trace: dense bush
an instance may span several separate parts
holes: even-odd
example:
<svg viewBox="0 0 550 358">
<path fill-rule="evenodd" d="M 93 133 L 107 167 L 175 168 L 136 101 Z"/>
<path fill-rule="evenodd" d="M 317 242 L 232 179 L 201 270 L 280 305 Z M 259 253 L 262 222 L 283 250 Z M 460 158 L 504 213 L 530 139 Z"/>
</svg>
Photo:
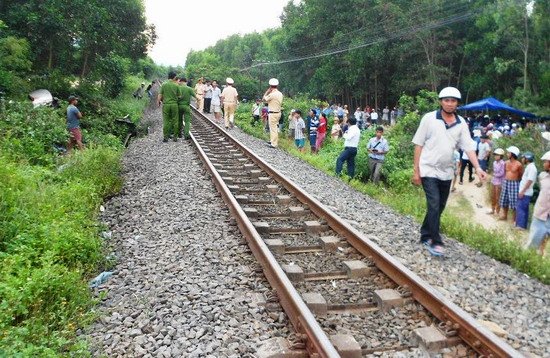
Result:
<svg viewBox="0 0 550 358">
<path fill-rule="evenodd" d="M 0 277 L 0 356 L 12 356 L 19 352 L 25 352 L 29 355 L 50 354 L 61 351 L 74 344 L 75 331 L 85 317 L 91 302 L 85 278 L 91 276 L 102 259 L 102 247 L 96 217 L 97 209 L 105 196 L 115 193 L 120 187 L 120 150 L 101 147 L 78 153 L 63 160 L 59 170 L 23 165 L 0 159 L 0 201 L 2 205 L 0 215 L 0 265 L 4 268 Z"/>
<path fill-rule="evenodd" d="M 67 103 L 63 101 L 59 109 L 45 107 L 33 108 L 30 103 L 9 102 L 0 114 L 0 264 L 3 269 L 0 275 L 0 356 L 48 356 L 69 355 L 84 356 L 88 354 L 84 343 L 78 341 L 76 331 L 91 318 L 90 307 L 94 304 L 86 283 L 104 265 L 104 254 L 97 217 L 98 209 L 104 198 L 115 194 L 121 187 L 120 169 L 121 141 L 126 132 L 126 127 L 115 124 L 115 119 L 128 114 L 137 121 L 147 101 L 132 98 L 131 89 L 140 79 L 130 78 L 123 95 L 113 100 L 105 99 L 98 88 L 89 82 L 71 90 L 83 98 L 79 106 L 85 113 L 82 123 L 83 135 L 88 149 L 68 156 L 59 155 L 66 143 L 68 136 L 65 124 L 65 111 Z"/>
</svg>

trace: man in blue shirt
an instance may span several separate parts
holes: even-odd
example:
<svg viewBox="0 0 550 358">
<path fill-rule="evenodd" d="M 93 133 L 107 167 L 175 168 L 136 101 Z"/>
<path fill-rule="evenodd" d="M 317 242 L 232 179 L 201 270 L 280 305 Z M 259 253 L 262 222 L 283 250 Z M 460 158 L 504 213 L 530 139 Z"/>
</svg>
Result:
<svg viewBox="0 0 550 358">
<path fill-rule="evenodd" d="M 389 147 L 388 143 L 386 139 L 382 137 L 384 128 L 380 126 L 376 128 L 376 136 L 370 139 L 367 146 L 369 159 L 369 166 L 370 180 L 374 183 L 378 183 L 380 178 L 380 172 L 385 156 L 389 151 Z"/>
<path fill-rule="evenodd" d="M 69 139 L 67 148 L 67 152 L 70 153 L 75 143 L 79 149 L 82 150 L 85 148 L 82 142 L 82 136 L 80 128 L 80 119 L 82 118 L 82 114 L 76 106 L 78 102 L 78 98 L 72 95 L 68 97 L 69 105 L 67 108 L 67 128 L 69 132 Z"/>
</svg>

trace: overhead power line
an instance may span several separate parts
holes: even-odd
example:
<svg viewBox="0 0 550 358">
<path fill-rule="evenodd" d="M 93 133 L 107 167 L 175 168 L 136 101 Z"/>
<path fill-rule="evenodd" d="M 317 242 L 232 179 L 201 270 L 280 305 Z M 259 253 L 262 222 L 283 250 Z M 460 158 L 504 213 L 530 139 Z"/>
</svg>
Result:
<svg viewBox="0 0 550 358">
<path fill-rule="evenodd" d="M 451 24 L 463 21 L 471 17 L 474 13 L 468 12 L 463 14 L 451 16 L 438 21 L 433 22 L 423 26 L 412 26 L 396 33 L 394 35 L 383 37 L 372 37 L 368 39 L 360 44 L 351 46 L 348 45 L 344 47 L 341 46 L 336 48 L 311 55 L 288 59 L 270 62 L 261 62 L 240 70 L 242 72 L 254 68 L 263 66 L 284 64 L 302 61 L 334 55 L 347 52 L 381 43 L 387 41 L 407 36 L 423 31 L 440 28 Z"/>
<path fill-rule="evenodd" d="M 465 2 L 458 2 L 456 3 L 434 8 L 433 4 L 426 4 L 412 8 L 406 15 L 401 18 L 407 18 L 409 23 L 422 22 L 427 13 L 432 18 L 442 18 L 446 14 L 458 14 L 467 12 L 471 5 Z M 358 29 L 342 33 L 335 33 L 332 35 L 343 38 L 339 48 L 344 48 L 350 45 L 355 38 L 353 35 L 360 32 L 374 27 L 375 31 L 369 38 L 379 38 L 381 34 L 396 31 L 399 29 L 392 29 L 390 25 L 399 19 L 391 17 L 387 17 L 379 21 L 370 23 L 369 26 L 364 26 Z M 293 56 L 306 56 L 306 52 L 311 51 L 312 44 L 304 44 L 303 46 L 293 47 L 289 50 Z M 374 8 L 362 17 L 369 19 L 373 19 L 380 10 Z M 331 46 L 330 44 L 323 48 L 316 48 L 317 52 L 327 51 Z"/>
</svg>

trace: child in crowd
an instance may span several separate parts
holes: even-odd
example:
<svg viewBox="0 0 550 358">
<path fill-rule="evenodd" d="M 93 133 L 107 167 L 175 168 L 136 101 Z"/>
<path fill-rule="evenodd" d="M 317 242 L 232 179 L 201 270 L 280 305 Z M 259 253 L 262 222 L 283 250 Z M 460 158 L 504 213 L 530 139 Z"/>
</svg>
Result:
<svg viewBox="0 0 550 358">
<path fill-rule="evenodd" d="M 253 125 L 253 126 L 258 122 L 260 121 L 261 110 L 262 104 L 261 106 L 261 101 L 260 99 L 256 99 L 255 103 L 252 108 L 252 117 L 251 125 Z"/>
<path fill-rule="evenodd" d="M 295 144 L 300 152 L 304 152 L 305 142 L 305 138 L 304 133 L 305 127 L 305 123 L 301 115 L 302 115 L 301 111 L 299 110 L 295 110 L 292 120 L 294 124 L 294 136 Z"/>
<path fill-rule="evenodd" d="M 493 176 L 491 182 L 491 203 L 492 205 L 491 210 L 486 214 L 495 215 L 493 214 L 500 215 L 500 211 L 499 200 L 501 192 L 502 187 L 502 183 L 504 179 L 505 175 L 505 163 L 503 159 L 505 153 L 503 149 L 498 148 L 492 153 L 494 154 L 493 169 Z"/>
<path fill-rule="evenodd" d="M 337 140 L 340 137 L 341 133 L 341 128 L 339 123 L 339 119 L 336 117 L 335 116 L 334 121 L 331 131 L 331 136 L 333 140 Z"/>
</svg>

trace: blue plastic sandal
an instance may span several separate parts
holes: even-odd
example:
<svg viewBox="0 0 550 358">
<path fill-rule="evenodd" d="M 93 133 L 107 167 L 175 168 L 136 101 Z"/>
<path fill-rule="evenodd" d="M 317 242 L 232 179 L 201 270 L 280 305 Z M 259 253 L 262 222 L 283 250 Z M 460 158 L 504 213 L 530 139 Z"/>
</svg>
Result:
<svg viewBox="0 0 550 358">
<path fill-rule="evenodd" d="M 439 245 L 434 245 L 436 246 L 427 246 L 428 251 L 433 255 L 436 256 L 444 256 L 444 251 L 443 247 Z"/>
</svg>

